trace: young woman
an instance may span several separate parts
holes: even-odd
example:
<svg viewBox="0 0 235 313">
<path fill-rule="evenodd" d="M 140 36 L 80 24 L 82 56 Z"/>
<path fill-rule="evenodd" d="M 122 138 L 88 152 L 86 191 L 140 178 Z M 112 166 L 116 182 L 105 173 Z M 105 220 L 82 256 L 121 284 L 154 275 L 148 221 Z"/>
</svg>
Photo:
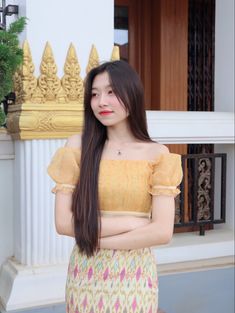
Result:
<svg viewBox="0 0 235 313">
<path fill-rule="evenodd" d="M 167 147 L 150 140 L 147 130 L 142 84 L 136 72 L 124 60 L 105 63 L 91 70 L 85 80 L 84 117 L 84 126 L 82 135 L 75 135 L 68 139 L 66 145 L 57 151 L 48 169 L 48 173 L 57 184 L 53 190 L 56 194 L 55 205 L 55 218 L 56 228 L 59 234 L 75 237 L 76 242 L 70 258 L 66 288 L 66 305 L 67 313 L 156 313 L 158 305 L 158 289 L 156 263 L 150 247 L 168 243 L 172 236 L 175 210 L 174 198 L 179 192 L 177 187 L 182 179 L 181 160 L 179 155 L 170 153 Z"/>
</svg>

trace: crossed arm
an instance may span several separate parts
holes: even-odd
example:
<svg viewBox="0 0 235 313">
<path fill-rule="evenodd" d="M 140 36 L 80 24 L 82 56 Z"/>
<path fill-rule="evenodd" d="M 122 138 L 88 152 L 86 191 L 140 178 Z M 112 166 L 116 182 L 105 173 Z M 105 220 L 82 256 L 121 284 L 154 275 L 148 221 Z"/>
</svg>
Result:
<svg viewBox="0 0 235 313">
<path fill-rule="evenodd" d="M 151 220 L 143 218 L 128 216 L 102 217 L 101 220 L 101 227 L 100 248 L 111 249 L 122 249 L 126 250 L 133 249 L 138 249 L 168 243 L 171 239 L 173 231 L 175 208 L 173 196 L 153 196 L 152 205 L 152 216 Z M 60 234 L 74 237 L 73 216 L 71 211 L 72 201 L 72 194 L 65 194 L 61 192 L 57 192 L 55 202 L 55 224 L 57 232 Z"/>
</svg>

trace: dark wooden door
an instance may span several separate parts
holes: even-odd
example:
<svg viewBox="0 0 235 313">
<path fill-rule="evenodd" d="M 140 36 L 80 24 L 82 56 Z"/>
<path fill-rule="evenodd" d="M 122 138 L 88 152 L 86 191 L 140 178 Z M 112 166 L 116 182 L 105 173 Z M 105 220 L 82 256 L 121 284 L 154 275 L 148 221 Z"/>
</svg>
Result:
<svg viewBox="0 0 235 313">
<path fill-rule="evenodd" d="M 151 110 L 166 110 L 187 111 L 187 93 L 188 61 L 188 0 L 115 0 L 115 44 L 120 45 L 121 58 L 125 59 L 136 69 L 140 76 L 144 85 L 146 109 Z M 174 153 L 187 154 L 187 145 L 171 145 L 170 149 Z M 124 44 L 119 44 L 116 34 L 123 29 L 126 33 L 126 39 Z"/>
</svg>

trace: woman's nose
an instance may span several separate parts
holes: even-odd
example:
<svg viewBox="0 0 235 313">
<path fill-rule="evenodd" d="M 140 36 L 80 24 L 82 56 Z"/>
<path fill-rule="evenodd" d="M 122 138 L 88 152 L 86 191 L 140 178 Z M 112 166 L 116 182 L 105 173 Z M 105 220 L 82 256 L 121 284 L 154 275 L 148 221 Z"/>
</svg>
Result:
<svg viewBox="0 0 235 313">
<path fill-rule="evenodd" d="M 101 94 L 100 96 L 99 103 L 100 106 L 107 106 L 108 105 L 107 98 L 105 94 Z"/>
</svg>

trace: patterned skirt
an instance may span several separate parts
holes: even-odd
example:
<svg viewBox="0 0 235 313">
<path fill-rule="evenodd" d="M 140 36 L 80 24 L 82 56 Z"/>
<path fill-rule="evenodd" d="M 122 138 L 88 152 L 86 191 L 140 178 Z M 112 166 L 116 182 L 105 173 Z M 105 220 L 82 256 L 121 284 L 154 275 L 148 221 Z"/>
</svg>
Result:
<svg viewBox="0 0 235 313">
<path fill-rule="evenodd" d="M 84 255 L 80 253 L 76 245 L 75 245 L 70 258 L 66 287 L 66 313 L 156 313 L 158 305 L 158 293 L 157 270 L 155 258 L 151 251 L 151 249 L 147 248 L 135 250 L 115 250 L 101 249 L 92 257 L 88 258 Z"/>
</svg>

